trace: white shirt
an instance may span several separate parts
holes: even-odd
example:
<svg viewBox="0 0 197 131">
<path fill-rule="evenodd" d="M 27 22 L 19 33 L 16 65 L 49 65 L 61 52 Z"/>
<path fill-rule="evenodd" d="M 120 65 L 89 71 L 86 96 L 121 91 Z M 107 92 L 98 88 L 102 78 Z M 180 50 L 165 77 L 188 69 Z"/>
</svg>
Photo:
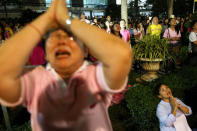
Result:
<svg viewBox="0 0 197 131">
<path fill-rule="evenodd" d="M 166 102 L 162 100 L 160 102 L 157 107 L 156 114 L 157 118 L 158 117 L 160 124 L 160 131 L 176 131 L 176 127 L 175 129 L 174 124 L 175 123 L 177 118 L 184 114 L 185 115 L 188 116 L 186 115 L 191 115 L 192 113 L 191 108 L 183 103 L 182 101 L 177 98 L 176 99 L 178 103 L 179 104 L 188 108 L 189 110 L 189 114 L 185 114 L 181 111 L 182 110 L 177 109 L 176 116 L 175 118 L 174 115 L 170 112 L 172 112 L 172 109 L 170 103 Z M 184 124 L 188 126 L 188 124 L 186 123 Z"/>
<path fill-rule="evenodd" d="M 191 32 L 189 36 L 189 38 L 190 42 L 194 42 L 197 41 L 197 33 L 193 32 Z"/>
</svg>

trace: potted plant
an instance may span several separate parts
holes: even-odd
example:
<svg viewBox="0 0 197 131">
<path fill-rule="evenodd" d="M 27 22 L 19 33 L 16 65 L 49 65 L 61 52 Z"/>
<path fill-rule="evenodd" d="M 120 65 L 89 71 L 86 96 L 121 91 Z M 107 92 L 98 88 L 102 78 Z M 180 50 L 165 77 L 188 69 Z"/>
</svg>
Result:
<svg viewBox="0 0 197 131">
<path fill-rule="evenodd" d="M 152 35 L 154 36 L 148 35 L 146 35 L 143 39 L 138 42 L 133 48 L 134 50 L 134 56 L 135 60 L 139 60 L 141 63 L 142 68 L 147 71 L 148 71 L 148 73 L 141 76 L 141 79 L 145 81 L 151 81 L 157 78 L 158 78 L 157 73 L 160 67 L 160 63 L 162 60 L 165 64 L 165 61 L 168 59 L 172 59 L 172 58 L 169 52 L 168 47 L 168 40 L 164 38 L 165 39 L 160 39 L 160 37 L 158 36 Z"/>
</svg>

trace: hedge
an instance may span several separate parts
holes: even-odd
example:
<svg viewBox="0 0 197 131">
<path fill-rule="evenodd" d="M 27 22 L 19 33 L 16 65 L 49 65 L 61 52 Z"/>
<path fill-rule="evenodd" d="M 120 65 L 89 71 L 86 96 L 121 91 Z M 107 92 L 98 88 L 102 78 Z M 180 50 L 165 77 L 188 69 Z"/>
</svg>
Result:
<svg viewBox="0 0 197 131">
<path fill-rule="evenodd" d="M 189 65 L 184 65 L 182 69 L 176 72 L 162 76 L 158 79 L 153 82 L 149 83 L 136 83 L 135 80 L 139 75 L 134 72 L 133 71 L 130 75 L 130 79 L 129 84 L 134 85 L 130 88 L 129 88 L 125 95 L 125 99 L 118 105 L 112 106 L 109 111 L 114 131 L 128 131 L 132 130 L 139 131 L 155 131 L 159 130 L 159 124 L 158 120 L 156 116 L 156 107 L 160 100 L 156 97 L 154 93 L 155 87 L 158 83 L 162 82 L 166 84 L 170 87 L 172 91 L 174 96 L 180 99 L 186 104 L 190 106 L 191 106 L 193 113 L 191 116 L 187 117 L 188 122 L 191 128 L 195 128 L 197 124 L 197 110 L 195 102 L 197 91 L 197 68 Z"/>
</svg>

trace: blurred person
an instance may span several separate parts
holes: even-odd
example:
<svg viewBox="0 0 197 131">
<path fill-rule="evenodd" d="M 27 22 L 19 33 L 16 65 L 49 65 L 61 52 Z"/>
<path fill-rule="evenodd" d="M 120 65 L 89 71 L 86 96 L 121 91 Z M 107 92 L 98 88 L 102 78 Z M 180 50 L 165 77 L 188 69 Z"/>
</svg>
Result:
<svg viewBox="0 0 197 131">
<path fill-rule="evenodd" d="M 197 65 L 197 21 L 193 21 L 191 24 L 192 26 L 192 30 L 189 36 L 189 43 L 190 41 L 189 45 L 191 49 L 189 49 L 190 54 L 191 52 L 190 63 L 192 65 Z"/>
<path fill-rule="evenodd" d="M 94 18 L 92 23 L 90 24 L 93 25 L 94 25 L 101 29 L 100 25 L 98 23 L 97 18 Z"/>
<path fill-rule="evenodd" d="M 132 23 L 128 23 L 128 29 L 130 33 L 130 36 L 131 38 L 134 37 L 134 31 L 133 24 Z"/>
<path fill-rule="evenodd" d="M 82 12 L 80 17 L 80 21 L 84 22 L 88 24 L 90 24 L 90 22 L 87 18 L 86 20 L 85 14 L 86 13 Z"/>
<path fill-rule="evenodd" d="M 132 50 L 123 40 L 95 27 L 85 23 L 77 19 L 73 19 L 69 17 L 69 13 L 66 4 L 65 0 L 54 0 L 46 12 L 29 24 L 3 44 L 0 49 L 0 66 L 0 103 L 6 106 L 13 106 L 22 105 L 26 107 L 31 115 L 31 123 L 32 131 L 56 131 L 60 130 L 79 131 L 96 131 L 100 130 L 105 131 L 112 131 L 112 128 L 107 109 L 111 103 L 112 95 L 125 89 L 132 60 Z M 46 68 L 41 66 L 26 69 L 24 66 L 27 61 L 32 50 L 46 32 L 48 32 L 46 38 L 46 59 L 48 62 Z M 87 53 L 86 47 L 90 50 L 91 54 L 97 58 L 100 62 L 93 64 L 83 61 Z"/>
<path fill-rule="evenodd" d="M 126 21 L 123 19 L 122 18 L 120 22 L 120 26 L 121 30 L 120 28 L 120 33 L 125 41 L 125 42 L 130 43 L 130 34 L 129 30 L 126 29 Z"/>
<path fill-rule="evenodd" d="M 169 44 L 168 44 L 170 48 L 171 48 L 175 55 L 177 57 L 179 53 L 179 49 L 181 44 L 180 40 L 181 36 L 180 30 L 178 28 L 176 23 L 176 19 L 172 18 L 169 20 L 170 27 L 169 28 L 165 30 L 163 37 L 168 39 L 169 40 Z M 180 65 L 180 61 L 176 58 L 176 62 L 175 66 L 176 68 L 180 68 L 179 65 Z"/>
<path fill-rule="evenodd" d="M 111 17 L 109 16 L 107 16 L 105 23 L 107 33 L 111 33 L 111 28 L 113 24 L 113 22 L 111 22 Z"/>
<path fill-rule="evenodd" d="M 168 30 L 169 23 L 169 19 L 165 19 L 164 22 L 163 26 L 162 27 L 162 32 L 164 33 L 167 28 Z"/>
<path fill-rule="evenodd" d="M 147 33 L 151 35 L 161 36 L 160 35 L 162 30 L 162 26 L 159 24 L 159 20 L 157 16 L 156 16 L 152 18 L 152 23 L 150 26 L 149 24 L 148 31 Z"/>
<path fill-rule="evenodd" d="M 139 42 L 138 41 L 143 39 L 144 35 L 144 29 L 142 23 L 138 23 L 137 21 L 136 26 L 136 28 L 134 28 L 135 42 Z"/>
<path fill-rule="evenodd" d="M 0 43 L 1 45 L 4 41 L 3 33 L 2 26 L 0 26 Z"/>
<path fill-rule="evenodd" d="M 121 38 L 122 39 L 123 38 L 120 32 L 120 25 L 118 23 L 114 23 L 112 27 L 111 33 L 116 36 Z"/>
</svg>

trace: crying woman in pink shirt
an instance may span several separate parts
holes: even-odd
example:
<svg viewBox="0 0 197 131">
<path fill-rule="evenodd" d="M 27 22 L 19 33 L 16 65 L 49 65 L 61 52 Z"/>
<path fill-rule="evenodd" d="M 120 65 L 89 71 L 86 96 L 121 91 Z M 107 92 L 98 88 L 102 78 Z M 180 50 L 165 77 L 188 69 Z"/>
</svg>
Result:
<svg viewBox="0 0 197 131">
<path fill-rule="evenodd" d="M 119 38 L 109 34 L 93 26 L 87 24 L 77 19 L 70 18 L 65 4 L 65 0 L 54 0 L 48 10 L 28 25 L 15 35 L 6 41 L 0 48 L 0 103 L 6 106 L 16 106 L 21 104 L 27 108 L 31 115 L 31 125 L 33 131 L 103 131 L 112 131 L 111 123 L 108 114 L 108 108 L 111 101 L 112 94 L 123 90 L 127 82 L 127 77 L 130 70 L 132 58 L 132 51 L 128 44 Z M 27 69 L 25 66 L 31 52 L 44 34 L 46 34 L 46 59 L 48 63 L 46 67 L 39 66 L 35 68 Z M 93 56 L 99 60 L 99 63 L 91 64 L 84 60 L 87 54 L 87 47 Z"/>
</svg>

